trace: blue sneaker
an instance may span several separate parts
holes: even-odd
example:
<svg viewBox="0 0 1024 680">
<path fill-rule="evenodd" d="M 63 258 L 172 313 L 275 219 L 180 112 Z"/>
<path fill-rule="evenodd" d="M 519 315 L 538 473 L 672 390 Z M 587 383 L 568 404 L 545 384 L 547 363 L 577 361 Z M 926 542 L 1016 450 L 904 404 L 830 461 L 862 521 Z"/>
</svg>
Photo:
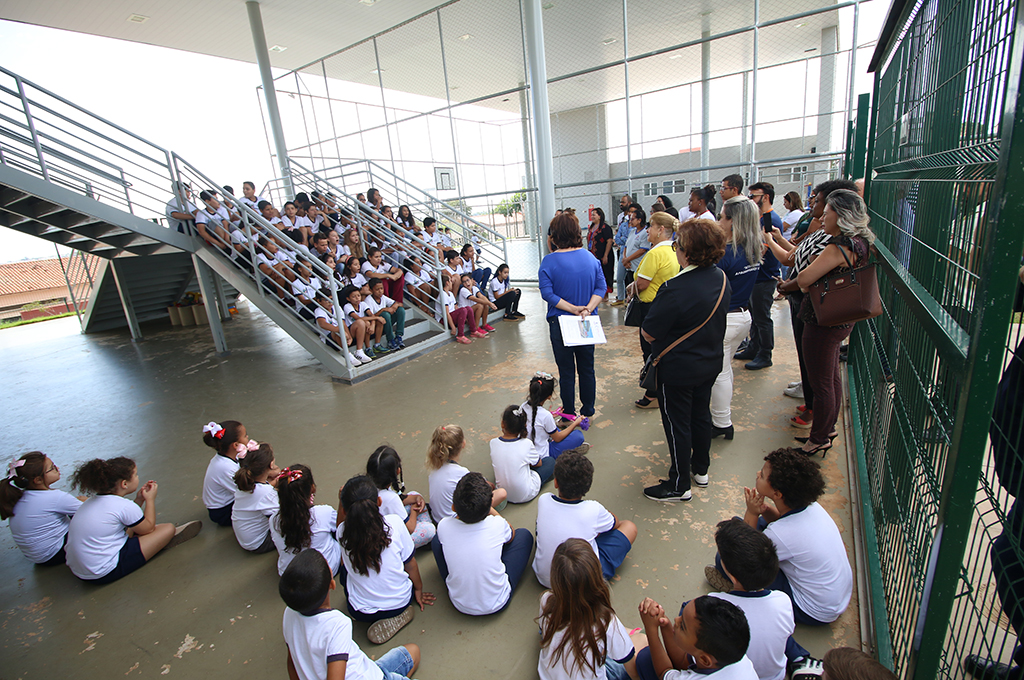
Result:
<svg viewBox="0 0 1024 680">
<path fill-rule="evenodd" d="M 390 341 L 389 340 L 388 346 L 390 350 L 398 350 L 399 346 L 397 338 L 395 338 Z"/>
<path fill-rule="evenodd" d="M 405 349 L 406 347 L 404 340 L 402 336 L 397 336 L 396 339 L 397 344 L 399 349 Z"/>
<path fill-rule="evenodd" d="M 363 350 L 365 354 L 365 355 L 372 359 L 375 358 L 375 354 L 372 348 L 371 347 L 367 347 Z"/>
</svg>

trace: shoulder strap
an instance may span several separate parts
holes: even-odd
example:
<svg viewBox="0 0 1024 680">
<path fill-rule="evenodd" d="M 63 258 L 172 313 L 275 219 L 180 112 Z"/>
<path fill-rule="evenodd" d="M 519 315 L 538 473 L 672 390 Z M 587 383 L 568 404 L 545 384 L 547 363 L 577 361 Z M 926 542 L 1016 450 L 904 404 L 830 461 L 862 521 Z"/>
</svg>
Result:
<svg viewBox="0 0 1024 680">
<path fill-rule="evenodd" d="M 656 357 L 652 363 L 655 367 L 664 356 L 682 342 L 689 338 L 698 331 L 711 320 L 719 307 L 722 299 L 723 299 L 727 281 L 727 276 L 722 271 L 722 284 L 718 298 L 715 305 L 708 318 L 697 327 L 682 336 L 671 344 Z"/>
</svg>

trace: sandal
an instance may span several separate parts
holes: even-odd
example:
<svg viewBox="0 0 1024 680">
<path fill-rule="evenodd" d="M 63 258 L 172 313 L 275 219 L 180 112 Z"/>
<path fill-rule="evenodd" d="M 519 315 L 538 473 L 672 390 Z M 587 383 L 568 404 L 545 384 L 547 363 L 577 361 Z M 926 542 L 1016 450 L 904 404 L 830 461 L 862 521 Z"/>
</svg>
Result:
<svg viewBox="0 0 1024 680">
<path fill-rule="evenodd" d="M 809 437 L 794 436 L 794 440 L 795 440 L 803 444 L 809 442 Z M 837 432 L 829 435 L 828 437 L 831 444 L 834 440 L 839 436 Z"/>
<path fill-rule="evenodd" d="M 832 448 L 831 440 L 828 444 L 817 445 L 814 449 L 808 450 L 803 448 L 797 449 L 802 453 L 810 457 L 820 453 L 822 454 L 822 460 L 826 455 L 828 450 Z"/>
<path fill-rule="evenodd" d="M 637 407 L 641 409 L 653 409 L 658 408 L 657 398 L 653 399 L 649 399 L 646 395 L 639 399 L 634 402 Z"/>
</svg>

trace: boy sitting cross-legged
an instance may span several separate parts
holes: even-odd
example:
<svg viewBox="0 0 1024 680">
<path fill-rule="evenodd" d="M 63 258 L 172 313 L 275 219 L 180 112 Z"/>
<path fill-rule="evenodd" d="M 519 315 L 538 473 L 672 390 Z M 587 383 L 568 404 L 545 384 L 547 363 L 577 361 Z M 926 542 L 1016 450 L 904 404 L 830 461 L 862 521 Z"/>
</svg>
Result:
<svg viewBox="0 0 1024 680">
<path fill-rule="evenodd" d="M 575 451 L 566 451 L 557 458 L 554 467 L 554 482 L 557 494 L 545 493 L 538 499 L 537 548 L 533 566 L 538 581 L 546 588 L 550 588 L 550 570 L 553 554 L 560 544 L 570 538 L 580 538 L 589 542 L 600 560 L 604 579 L 610 580 L 624 560 L 637 536 L 637 526 L 629 520 L 619 520 L 597 501 L 582 499 L 591 488 L 594 470 L 592 462 L 583 454 Z"/>
<path fill-rule="evenodd" d="M 663 608 L 651 598 L 644 598 L 639 607 L 647 644 L 625 667 L 630 676 L 642 680 L 697 680 L 711 676 L 716 680 L 757 680 L 758 676 L 746 652 L 750 637 L 749 627 L 743 611 L 729 601 L 709 596 L 701 596 L 683 605 L 680 616 L 673 621 L 667 617 Z M 634 638 L 634 645 L 641 646 L 645 643 L 642 634 L 639 640 Z"/>
<path fill-rule="evenodd" d="M 533 535 L 525 528 L 515 529 L 492 508 L 492 488 L 480 473 L 470 471 L 459 480 L 454 493 L 452 507 L 456 516 L 446 517 L 439 522 L 436 535 L 431 545 L 439 571 L 447 586 L 450 600 L 458 611 L 472 615 L 486 615 L 505 610 L 528 564 L 533 545 Z"/>
<path fill-rule="evenodd" d="M 280 578 L 278 591 L 287 606 L 283 619 L 283 631 L 288 650 L 287 669 L 290 680 L 321 680 L 325 678 L 353 680 L 400 680 L 412 675 L 418 667 L 420 652 L 418 645 L 410 644 L 393 648 L 375 662 L 369 659 L 352 640 L 352 622 L 341 612 L 331 608 L 329 594 L 335 587 L 330 568 L 321 553 L 314 549 L 306 549 L 293 558 Z"/>
</svg>

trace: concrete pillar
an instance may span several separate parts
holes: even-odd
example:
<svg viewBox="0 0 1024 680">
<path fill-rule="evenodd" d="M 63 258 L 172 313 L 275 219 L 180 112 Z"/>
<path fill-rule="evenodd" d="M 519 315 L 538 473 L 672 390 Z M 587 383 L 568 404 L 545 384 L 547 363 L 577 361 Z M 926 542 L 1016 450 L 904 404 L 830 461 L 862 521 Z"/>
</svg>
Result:
<svg viewBox="0 0 1024 680">
<path fill-rule="evenodd" d="M 525 33 L 530 82 L 534 153 L 539 198 L 538 209 L 539 246 L 542 254 L 547 253 L 546 224 L 555 214 L 555 204 L 553 158 L 548 97 L 541 0 L 524 0 L 523 4 Z"/>
<path fill-rule="evenodd" d="M 536 187 L 536 180 L 532 152 L 530 129 L 528 92 L 525 88 L 519 91 L 519 101 L 521 116 L 522 139 L 524 156 L 524 167 L 523 188 Z M 528 192 L 523 207 L 523 221 L 527 236 L 531 238 L 537 237 L 539 240 L 539 232 L 536 212 L 537 196 L 532 192 Z M 526 84 L 521 82 L 521 87 Z"/>
<path fill-rule="evenodd" d="M 837 74 L 836 63 L 836 52 L 838 48 L 838 27 L 834 25 L 822 29 L 821 32 L 818 119 L 816 149 L 817 153 L 826 153 L 831 150 L 832 138 L 832 119 L 830 115 L 834 106 L 835 79 Z"/>
<path fill-rule="evenodd" d="M 260 72 L 261 80 L 280 174 L 285 180 L 289 196 L 294 196 L 295 192 L 290 175 L 287 148 L 278 106 L 275 87 L 271 71 L 271 66 L 259 3 L 255 0 L 248 0 L 246 4 L 258 67 Z"/>
</svg>

